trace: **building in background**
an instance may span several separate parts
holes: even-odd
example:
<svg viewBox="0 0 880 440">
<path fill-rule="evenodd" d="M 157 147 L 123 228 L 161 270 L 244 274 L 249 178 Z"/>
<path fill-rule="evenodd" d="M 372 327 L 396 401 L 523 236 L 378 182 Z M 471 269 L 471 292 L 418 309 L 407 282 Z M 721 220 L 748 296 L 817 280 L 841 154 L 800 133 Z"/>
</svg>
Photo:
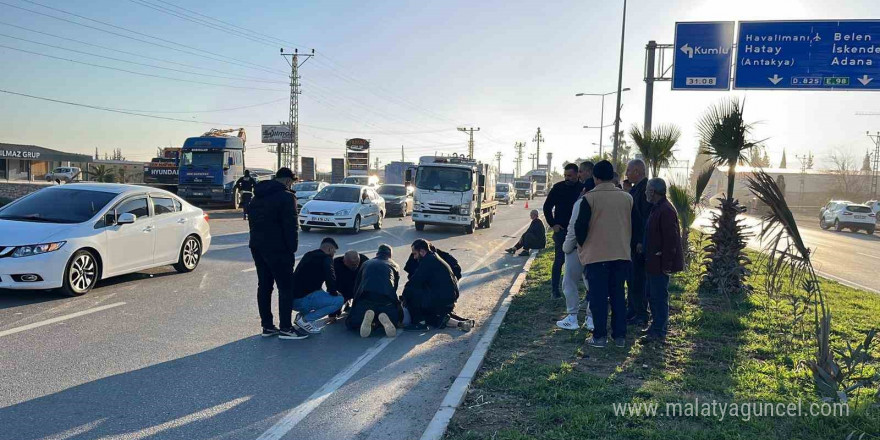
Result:
<svg viewBox="0 0 880 440">
<path fill-rule="evenodd" d="M 365 176 L 369 174 L 370 168 L 370 144 L 369 140 L 358 138 L 355 138 L 346 140 L 346 176 Z"/>
<path fill-rule="evenodd" d="M 301 157 L 301 169 L 300 176 L 298 176 L 301 181 L 316 181 L 315 157 Z"/>
<path fill-rule="evenodd" d="M 60 166 L 77 167 L 85 171 L 87 164 L 93 161 L 91 155 L 68 153 L 32 145 L 23 145 L 0 143 L 0 182 L 45 182 L 47 173 Z M 79 179 L 85 179 L 81 175 Z"/>
<path fill-rule="evenodd" d="M 334 184 L 337 183 L 341 183 L 346 176 L 345 171 L 345 158 L 331 158 L 331 174 L 330 183 Z"/>
<path fill-rule="evenodd" d="M 404 184 L 405 180 L 405 173 L 407 169 L 414 168 L 416 165 L 412 162 L 393 161 L 385 166 L 384 171 L 384 176 L 380 176 L 382 182 L 389 184 Z"/>
</svg>

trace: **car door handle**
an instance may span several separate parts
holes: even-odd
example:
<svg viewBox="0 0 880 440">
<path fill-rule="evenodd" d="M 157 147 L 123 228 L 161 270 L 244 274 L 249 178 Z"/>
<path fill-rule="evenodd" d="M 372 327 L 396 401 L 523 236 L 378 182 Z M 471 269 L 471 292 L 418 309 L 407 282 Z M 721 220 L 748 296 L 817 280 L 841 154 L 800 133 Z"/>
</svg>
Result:
<svg viewBox="0 0 880 440">
<path fill-rule="evenodd" d="M 152 232 L 154 228 L 152 227 L 154 226 L 147 226 L 141 231 L 146 232 Z"/>
</svg>

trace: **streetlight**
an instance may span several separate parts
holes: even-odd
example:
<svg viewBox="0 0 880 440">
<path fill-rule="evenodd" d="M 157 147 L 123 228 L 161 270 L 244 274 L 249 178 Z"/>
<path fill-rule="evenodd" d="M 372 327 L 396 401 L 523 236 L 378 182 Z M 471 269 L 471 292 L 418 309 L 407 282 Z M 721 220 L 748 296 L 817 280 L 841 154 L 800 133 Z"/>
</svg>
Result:
<svg viewBox="0 0 880 440">
<path fill-rule="evenodd" d="M 614 145 L 613 144 L 612 162 L 616 164 L 618 157 L 619 135 L 620 112 L 621 108 L 622 77 L 624 53 L 624 46 L 626 22 L 626 11 L 627 1 L 624 0 L 623 5 L 623 14 L 621 36 L 620 58 L 619 65 L 618 80 L 617 91 L 618 89 L 615 122 Z"/>
<path fill-rule="evenodd" d="M 604 126 L 604 104 L 605 96 L 614 94 L 619 92 L 613 91 L 611 92 L 601 94 L 597 93 L 579 93 L 575 95 L 576 97 L 587 96 L 601 96 L 601 104 L 600 127 L 599 125 L 600 133 L 599 151 L 600 157 L 603 153 L 602 145 L 603 141 L 603 129 L 612 125 Z M 630 91 L 630 88 L 625 88 L 619 91 L 621 92 Z M 584 128 L 598 128 L 594 127 L 584 126 Z M 617 114 L 619 119 L 619 109 Z M 619 106 L 619 98 L 618 100 L 618 108 Z"/>
</svg>

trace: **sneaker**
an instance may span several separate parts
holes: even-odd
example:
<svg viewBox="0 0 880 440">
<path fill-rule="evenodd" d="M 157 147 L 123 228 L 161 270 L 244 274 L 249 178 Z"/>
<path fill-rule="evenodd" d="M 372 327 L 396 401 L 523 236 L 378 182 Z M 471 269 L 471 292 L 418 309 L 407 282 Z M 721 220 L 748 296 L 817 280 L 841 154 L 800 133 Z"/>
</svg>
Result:
<svg viewBox="0 0 880 440">
<path fill-rule="evenodd" d="M 362 322 L 360 326 L 360 336 L 363 338 L 367 338 L 371 335 L 372 331 L 372 326 L 375 316 L 375 312 L 372 310 L 367 310 L 364 315 Z"/>
<path fill-rule="evenodd" d="M 603 337 L 599 338 L 594 337 L 590 337 L 586 342 L 589 346 L 597 348 L 605 348 L 607 345 L 607 338 Z"/>
<path fill-rule="evenodd" d="M 515 253 L 517 249 L 513 247 L 511 248 L 506 249 L 506 252 L 509 254 L 513 254 Z"/>
<path fill-rule="evenodd" d="M 458 328 L 464 332 L 468 332 L 472 330 L 475 326 L 475 321 L 473 320 L 467 320 L 459 323 Z"/>
<path fill-rule="evenodd" d="M 524 250 L 518 255 L 522 257 L 526 257 L 530 256 L 530 251 L 526 250 Z"/>
<path fill-rule="evenodd" d="M 625 348 L 626 344 L 626 342 L 625 338 L 615 338 L 614 341 L 615 346 L 619 348 Z"/>
<path fill-rule="evenodd" d="M 313 323 L 305 320 L 302 315 L 298 315 L 295 321 L 295 326 L 311 334 L 320 334 L 322 329 L 318 327 Z"/>
<path fill-rule="evenodd" d="M 309 335 L 309 333 L 299 328 L 294 326 L 289 328 L 281 329 L 279 331 L 279 339 L 293 340 L 297 340 L 306 339 Z"/>
<path fill-rule="evenodd" d="M 263 337 L 269 337 L 277 335 L 279 333 L 279 329 L 274 326 L 267 328 L 263 327 L 261 335 Z"/>
<path fill-rule="evenodd" d="M 380 313 L 378 316 L 378 320 L 383 327 L 385 331 L 386 336 L 390 338 L 395 337 L 397 332 L 396 327 L 392 322 L 388 316 L 388 315 L 384 313 Z"/>
<path fill-rule="evenodd" d="M 422 323 L 416 323 L 405 326 L 404 329 L 406 331 L 426 331 L 428 330 L 428 326 L 426 324 Z"/>
<path fill-rule="evenodd" d="M 576 315 L 568 315 L 564 318 L 556 322 L 557 327 L 567 330 L 578 330 L 579 327 Z"/>
<path fill-rule="evenodd" d="M 588 315 L 585 320 L 584 327 L 586 330 L 591 331 L 595 330 L 595 328 L 593 318 L 591 315 Z"/>
</svg>

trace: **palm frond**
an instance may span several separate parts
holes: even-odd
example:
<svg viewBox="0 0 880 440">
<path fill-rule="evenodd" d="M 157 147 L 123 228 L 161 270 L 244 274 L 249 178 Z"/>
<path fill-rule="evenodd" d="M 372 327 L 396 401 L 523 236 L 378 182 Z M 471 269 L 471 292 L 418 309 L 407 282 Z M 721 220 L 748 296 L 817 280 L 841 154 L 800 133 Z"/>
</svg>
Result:
<svg viewBox="0 0 880 440">
<path fill-rule="evenodd" d="M 695 188 L 694 197 L 696 202 L 699 202 L 716 168 L 716 167 L 710 165 L 699 174 L 696 180 L 696 184 Z"/>
<path fill-rule="evenodd" d="M 752 193 L 771 210 L 762 217 L 763 222 L 759 236 L 762 241 L 769 238 L 766 247 L 767 252 L 773 254 L 780 252 L 780 245 L 784 239 L 790 240 L 790 245 L 800 254 L 792 257 L 803 262 L 809 261 L 810 251 L 805 245 L 794 217 L 785 200 L 784 195 L 772 177 L 763 170 L 758 170 L 751 176 L 747 177 L 747 184 Z"/>
<path fill-rule="evenodd" d="M 730 168 L 735 168 L 737 164 L 746 161 L 749 150 L 760 143 L 750 140 L 754 125 L 744 122 L 744 104 L 738 98 L 734 97 L 722 101 L 716 105 L 709 108 L 698 121 L 697 127 L 701 143 L 700 153 L 709 155 L 713 164 L 717 166 L 726 166 Z"/>
<path fill-rule="evenodd" d="M 680 139 L 681 135 L 681 131 L 679 127 L 673 124 L 662 124 L 652 129 L 650 133 L 646 133 L 637 126 L 633 125 L 630 130 L 629 134 L 651 171 L 653 176 L 657 177 L 660 169 L 668 166 L 673 156 L 675 150 L 675 146 Z"/>
<path fill-rule="evenodd" d="M 680 223 L 682 227 L 690 227 L 695 220 L 696 213 L 694 207 L 695 203 L 693 198 L 686 189 L 677 185 L 670 185 L 667 192 L 668 199 L 675 208 L 678 214 Z"/>
</svg>

